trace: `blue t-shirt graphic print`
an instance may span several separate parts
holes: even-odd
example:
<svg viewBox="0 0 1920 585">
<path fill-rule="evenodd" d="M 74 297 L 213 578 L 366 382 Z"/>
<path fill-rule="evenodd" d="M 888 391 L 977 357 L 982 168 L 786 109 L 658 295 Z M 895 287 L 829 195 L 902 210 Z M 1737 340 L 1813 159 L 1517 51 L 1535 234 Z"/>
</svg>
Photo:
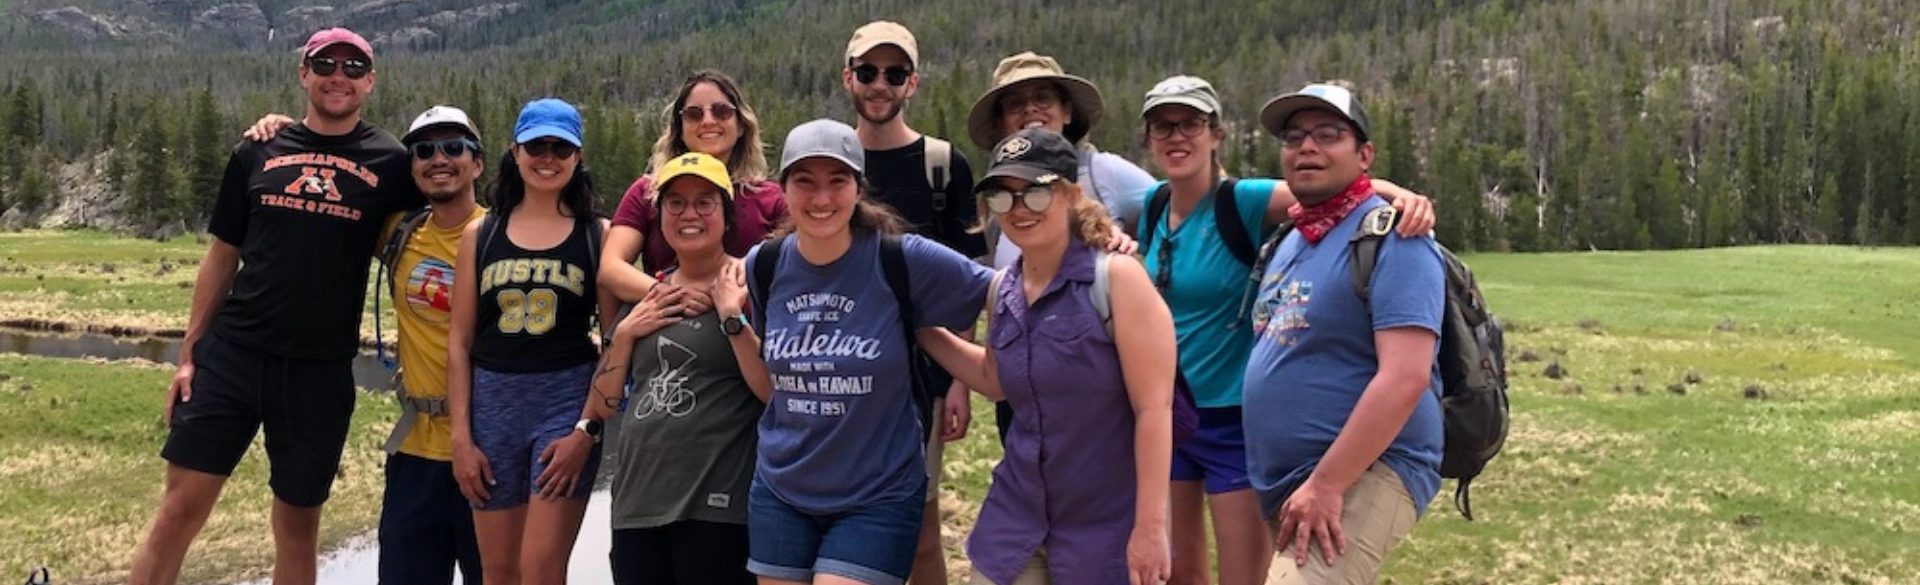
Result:
<svg viewBox="0 0 1920 585">
<path fill-rule="evenodd" d="M 886 282 L 880 262 L 880 237 L 857 231 L 851 246 L 838 260 L 815 266 L 799 254 L 794 238 L 786 239 L 767 301 L 762 352 L 774 385 L 773 397 L 760 421 L 759 478 L 781 501 L 809 513 L 828 514 L 913 495 L 926 482 L 920 418 L 915 413 L 899 308 Z M 909 296 L 918 312 L 913 323 L 961 330 L 974 324 L 983 305 L 992 272 L 941 245 L 910 234 L 900 242 L 909 269 Z"/>
</svg>

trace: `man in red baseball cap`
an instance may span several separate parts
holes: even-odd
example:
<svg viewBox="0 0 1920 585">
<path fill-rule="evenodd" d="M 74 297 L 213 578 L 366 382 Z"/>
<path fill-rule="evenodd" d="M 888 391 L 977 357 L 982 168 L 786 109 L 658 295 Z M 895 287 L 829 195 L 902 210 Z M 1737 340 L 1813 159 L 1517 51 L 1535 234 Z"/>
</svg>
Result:
<svg viewBox="0 0 1920 585">
<path fill-rule="evenodd" d="M 370 263 L 383 221 L 391 214 L 423 207 L 425 200 L 412 180 L 409 157 L 398 139 L 361 121 L 361 107 L 375 82 L 371 46 L 358 34 L 336 27 L 313 34 L 300 54 L 299 81 L 309 100 L 304 119 L 264 142 L 244 142 L 232 150 L 207 230 L 214 236 L 198 272 L 178 369 L 167 390 L 165 415 L 171 427 L 161 455 L 168 461 L 165 488 L 151 529 L 136 556 L 127 583 L 170 585 L 176 581 L 189 546 L 209 516 L 227 479 L 263 427 L 274 502 L 270 516 L 275 547 L 274 583 L 314 584 L 321 508 L 329 495 L 349 429 L 356 395 L 350 366 L 356 354 Z"/>
</svg>

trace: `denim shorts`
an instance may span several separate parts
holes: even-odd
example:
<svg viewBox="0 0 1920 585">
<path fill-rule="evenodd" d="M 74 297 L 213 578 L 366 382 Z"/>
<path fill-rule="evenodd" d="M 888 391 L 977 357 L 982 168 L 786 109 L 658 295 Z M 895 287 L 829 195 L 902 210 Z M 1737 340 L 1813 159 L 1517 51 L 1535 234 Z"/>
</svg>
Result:
<svg viewBox="0 0 1920 585">
<path fill-rule="evenodd" d="M 1175 481 L 1203 481 L 1206 494 L 1221 494 L 1252 488 L 1248 472 L 1242 406 L 1198 408 L 1199 425 L 1193 436 L 1175 447 L 1171 468 L 1171 479 Z"/>
<path fill-rule="evenodd" d="M 783 502 L 756 478 L 749 491 L 750 558 L 747 569 L 757 575 L 785 581 L 811 582 L 816 573 L 840 576 L 871 585 L 903 585 L 911 571 L 925 507 L 924 491 L 898 500 L 878 502 L 845 512 L 823 515 L 805 513 Z"/>
</svg>

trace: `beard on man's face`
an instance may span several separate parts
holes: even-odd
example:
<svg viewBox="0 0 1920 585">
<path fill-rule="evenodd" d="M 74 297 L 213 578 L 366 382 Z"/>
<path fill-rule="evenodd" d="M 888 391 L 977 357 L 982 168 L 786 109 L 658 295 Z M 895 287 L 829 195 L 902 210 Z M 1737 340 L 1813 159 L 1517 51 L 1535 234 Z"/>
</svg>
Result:
<svg viewBox="0 0 1920 585">
<path fill-rule="evenodd" d="M 424 191 L 423 194 L 430 203 L 446 203 L 454 199 L 460 195 L 462 191 L 458 189 L 449 189 L 444 191 Z"/>
</svg>

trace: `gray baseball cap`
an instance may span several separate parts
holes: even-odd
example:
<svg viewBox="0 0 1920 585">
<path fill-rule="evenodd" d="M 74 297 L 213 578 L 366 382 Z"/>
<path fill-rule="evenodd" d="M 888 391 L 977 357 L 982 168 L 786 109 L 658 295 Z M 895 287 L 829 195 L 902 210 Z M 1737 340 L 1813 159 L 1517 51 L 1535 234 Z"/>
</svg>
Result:
<svg viewBox="0 0 1920 585">
<path fill-rule="evenodd" d="M 1363 143 L 1369 141 L 1370 131 L 1368 119 L 1360 102 L 1351 90 L 1335 85 L 1327 84 L 1310 84 L 1295 92 L 1277 97 L 1268 102 L 1261 110 L 1260 119 L 1264 127 L 1275 136 L 1282 135 L 1288 122 L 1295 113 L 1311 109 L 1325 109 L 1345 118 L 1353 127 L 1359 141 Z"/>
<path fill-rule="evenodd" d="M 1217 115 L 1221 109 L 1221 104 L 1216 91 L 1210 83 L 1198 77 L 1179 75 L 1160 81 L 1146 93 L 1141 112 L 1143 117 L 1159 106 L 1173 104 L 1189 106 L 1209 116 Z"/>
<path fill-rule="evenodd" d="M 782 179 L 795 163 L 808 158 L 823 157 L 835 159 L 848 166 L 857 174 L 864 175 L 864 151 L 853 128 L 844 123 L 829 119 L 817 119 L 797 126 L 788 133 L 781 153 L 780 172 Z"/>
</svg>

